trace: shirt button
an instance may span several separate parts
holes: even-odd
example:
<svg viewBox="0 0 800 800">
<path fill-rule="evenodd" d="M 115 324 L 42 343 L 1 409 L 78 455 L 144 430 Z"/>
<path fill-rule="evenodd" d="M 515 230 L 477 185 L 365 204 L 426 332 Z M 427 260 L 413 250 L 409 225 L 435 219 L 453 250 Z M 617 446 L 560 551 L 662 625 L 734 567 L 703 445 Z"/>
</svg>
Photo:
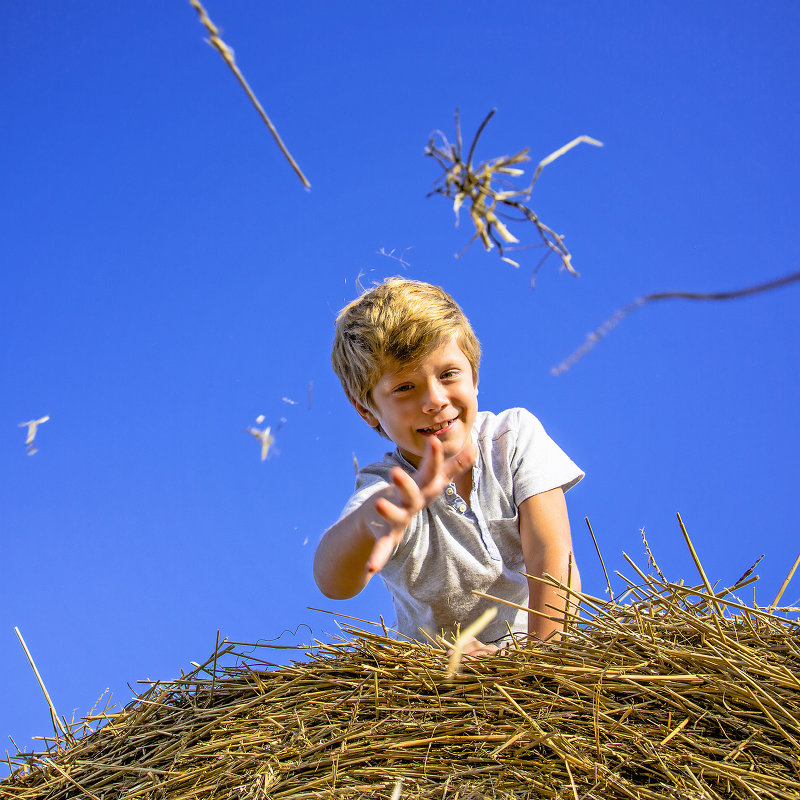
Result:
<svg viewBox="0 0 800 800">
<path fill-rule="evenodd" d="M 464 513 L 467 509 L 467 507 L 465 503 L 460 503 L 458 507 L 459 512 Z"/>
<path fill-rule="evenodd" d="M 455 495 L 455 490 L 453 486 L 449 485 L 446 489 L 445 491 L 446 495 L 451 496 Z"/>
</svg>

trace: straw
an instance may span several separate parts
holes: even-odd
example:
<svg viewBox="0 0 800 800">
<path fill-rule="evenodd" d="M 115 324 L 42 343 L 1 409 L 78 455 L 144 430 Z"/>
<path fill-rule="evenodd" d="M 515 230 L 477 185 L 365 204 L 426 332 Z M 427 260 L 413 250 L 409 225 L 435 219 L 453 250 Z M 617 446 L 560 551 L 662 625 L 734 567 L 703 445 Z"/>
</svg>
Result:
<svg viewBox="0 0 800 800">
<path fill-rule="evenodd" d="M 800 554 L 799 554 L 787 576 L 781 586 L 775 598 L 768 608 L 771 612 L 776 608 L 780 599 L 792 578 L 797 568 L 800 564 Z"/>
<path fill-rule="evenodd" d="M 204 8 L 198 0 L 189 0 L 197 12 L 201 22 L 209 33 L 209 43 L 218 51 L 229 68 L 234 74 L 269 130 L 284 156 L 290 164 L 306 189 L 310 189 L 310 184 L 298 165 L 293 158 L 284 144 L 276 129 L 236 64 L 233 51 L 219 36 L 219 31 L 210 19 Z"/>
<path fill-rule="evenodd" d="M 444 171 L 428 196 L 439 194 L 452 199 L 457 225 L 461 208 L 465 203 L 476 231 L 458 257 L 462 256 L 476 239 L 480 239 L 486 251 L 496 247 L 501 259 L 515 267 L 520 267 L 518 262 L 506 256 L 505 252 L 543 246 L 548 249 L 534 270 L 531 284 L 548 255 L 554 253 L 561 259 L 562 267 L 574 275 L 578 275 L 571 263 L 572 256 L 563 241 L 564 237 L 545 225 L 528 205 L 534 186 L 545 167 L 581 143 L 602 146 L 601 142 L 587 136 L 579 136 L 540 161 L 527 188 L 519 188 L 508 179 L 522 176 L 525 171 L 518 166 L 529 161 L 528 147 L 511 156 L 503 156 L 473 167 L 473 156 L 479 139 L 489 121 L 496 112 L 494 108 L 482 121 L 471 144 L 466 161 L 462 157 L 462 143 L 459 112 L 455 112 L 456 144 L 450 144 L 442 131 L 434 131 L 425 149 L 425 154 L 435 159 Z M 539 236 L 541 244 L 515 247 L 520 241 L 500 218 L 507 220 L 532 222 Z M 513 213 L 520 214 L 521 218 L 508 216 Z"/>
<path fill-rule="evenodd" d="M 488 608 L 474 622 L 461 631 L 455 641 L 450 655 L 447 676 L 447 680 L 451 680 L 457 674 L 464 652 L 465 647 L 486 627 L 497 614 L 497 608 Z"/>
<path fill-rule="evenodd" d="M 585 517 L 585 521 L 587 525 L 591 538 L 600 561 L 605 579 L 610 600 L 614 601 L 614 595 L 604 561 L 593 530 L 588 517 Z"/>
<path fill-rule="evenodd" d="M 425 798 L 447 800 L 485 797 L 599 800 L 664 800 L 706 798 L 786 800 L 800 796 L 800 623 L 769 608 L 744 605 L 735 594 L 754 579 L 749 575 L 716 593 L 698 557 L 699 584 L 693 586 L 636 568 L 616 600 L 604 600 L 549 577 L 540 578 L 570 605 L 570 631 L 546 642 L 520 636 L 499 655 L 464 660 L 453 676 L 445 649 L 396 637 L 384 623 L 340 619 L 341 640 L 309 643 L 301 660 L 279 665 L 269 662 L 276 646 L 220 641 L 211 656 L 174 680 L 144 682 L 144 692 L 117 714 L 85 719 L 83 734 L 66 747 L 46 738 L 43 753 L 8 755 L 12 773 L 0 783 L 0 796 L 14 800 L 65 800 L 76 797 L 176 800 L 322 798 Z M 301 657 L 293 643 L 285 648 L 293 659 Z"/>
<path fill-rule="evenodd" d="M 560 363 L 549 370 L 552 375 L 557 376 L 567 371 L 591 351 L 598 342 L 607 335 L 631 312 L 650 303 L 667 300 L 710 301 L 726 301 L 747 297 L 781 288 L 800 281 L 800 270 L 779 278 L 731 291 L 714 292 L 666 291 L 656 292 L 637 298 L 615 312 L 586 337 L 585 341 Z"/>
<path fill-rule="evenodd" d="M 61 722 L 49 694 L 28 648 L 18 627 L 14 626 L 14 630 L 22 646 L 36 677 L 49 708 L 54 731 L 57 740 L 60 731 L 64 738 L 68 738 L 67 732 Z"/>
</svg>

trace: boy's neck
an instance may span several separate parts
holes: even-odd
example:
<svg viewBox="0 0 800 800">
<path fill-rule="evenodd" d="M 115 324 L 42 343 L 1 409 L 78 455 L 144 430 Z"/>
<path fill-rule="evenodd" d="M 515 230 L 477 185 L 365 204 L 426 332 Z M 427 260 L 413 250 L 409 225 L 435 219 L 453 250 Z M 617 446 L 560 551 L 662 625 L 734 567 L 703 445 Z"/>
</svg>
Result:
<svg viewBox="0 0 800 800">
<path fill-rule="evenodd" d="M 458 494 L 469 506 L 470 504 L 470 497 L 473 484 L 472 475 L 472 469 L 468 469 L 465 473 L 458 477 L 455 481 L 456 490 Z"/>
</svg>

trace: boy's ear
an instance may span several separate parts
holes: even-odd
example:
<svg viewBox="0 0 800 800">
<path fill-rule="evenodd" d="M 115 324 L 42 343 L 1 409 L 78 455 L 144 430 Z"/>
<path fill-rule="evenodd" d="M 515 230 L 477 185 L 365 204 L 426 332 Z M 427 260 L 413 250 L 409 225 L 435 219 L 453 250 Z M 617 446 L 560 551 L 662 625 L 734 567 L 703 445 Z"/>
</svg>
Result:
<svg viewBox="0 0 800 800">
<path fill-rule="evenodd" d="M 375 428 L 379 426 L 379 421 L 367 407 L 357 402 L 354 402 L 354 406 L 359 414 L 367 423 L 370 427 Z"/>
</svg>

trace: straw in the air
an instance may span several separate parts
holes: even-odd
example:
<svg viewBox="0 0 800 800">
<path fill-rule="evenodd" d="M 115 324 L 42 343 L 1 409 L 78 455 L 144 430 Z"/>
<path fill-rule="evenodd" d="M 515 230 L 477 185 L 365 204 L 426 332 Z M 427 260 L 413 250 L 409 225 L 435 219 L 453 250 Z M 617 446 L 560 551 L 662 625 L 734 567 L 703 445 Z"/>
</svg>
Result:
<svg viewBox="0 0 800 800">
<path fill-rule="evenodd" d="M 503 220 L 529 221 L 534 225 L 547 251 L 534 271 L 533 278 L 549 254 L 554 253 L 559 257 L 564 268 L 577 276 L 571 261 L 572 256 L 564 243 L 564 238 L 542 222 L 538 216 L 528 205 L 533 188 L 543 168 L 582 142 L 601 147 L 601 142 L 587 136 L 579 136 L 540 161 L 528 186 L 520 189 L 508 179 L 522 176 L 525 171 L 518 166 L 530 160 L 527 147 L 512 156 L 504 156 L 473 167 L 473 157 L 479 137 L 495 112 L 494 108 L 481 123 L 464 161 L 459 115 L 456 111 L 456 143 L 452 145 L 441 131 L 434 131 L 424 153 L 434 158 L 445 171 L 430 194 L 441 194 L 452 199 L 457 220 L 462 205 L 466 204 L 476 231 L 460 255 L 479 237 L 487 252 L 496 246 L 502 260 L 516 267 L 520 264 L 506 256 L 505 252 L 512 249 L 523 249 L 508 247 L 520 241 L 508 228 Z M 513 218 L 510 214 L 522 215 Z"/>
</svg>

